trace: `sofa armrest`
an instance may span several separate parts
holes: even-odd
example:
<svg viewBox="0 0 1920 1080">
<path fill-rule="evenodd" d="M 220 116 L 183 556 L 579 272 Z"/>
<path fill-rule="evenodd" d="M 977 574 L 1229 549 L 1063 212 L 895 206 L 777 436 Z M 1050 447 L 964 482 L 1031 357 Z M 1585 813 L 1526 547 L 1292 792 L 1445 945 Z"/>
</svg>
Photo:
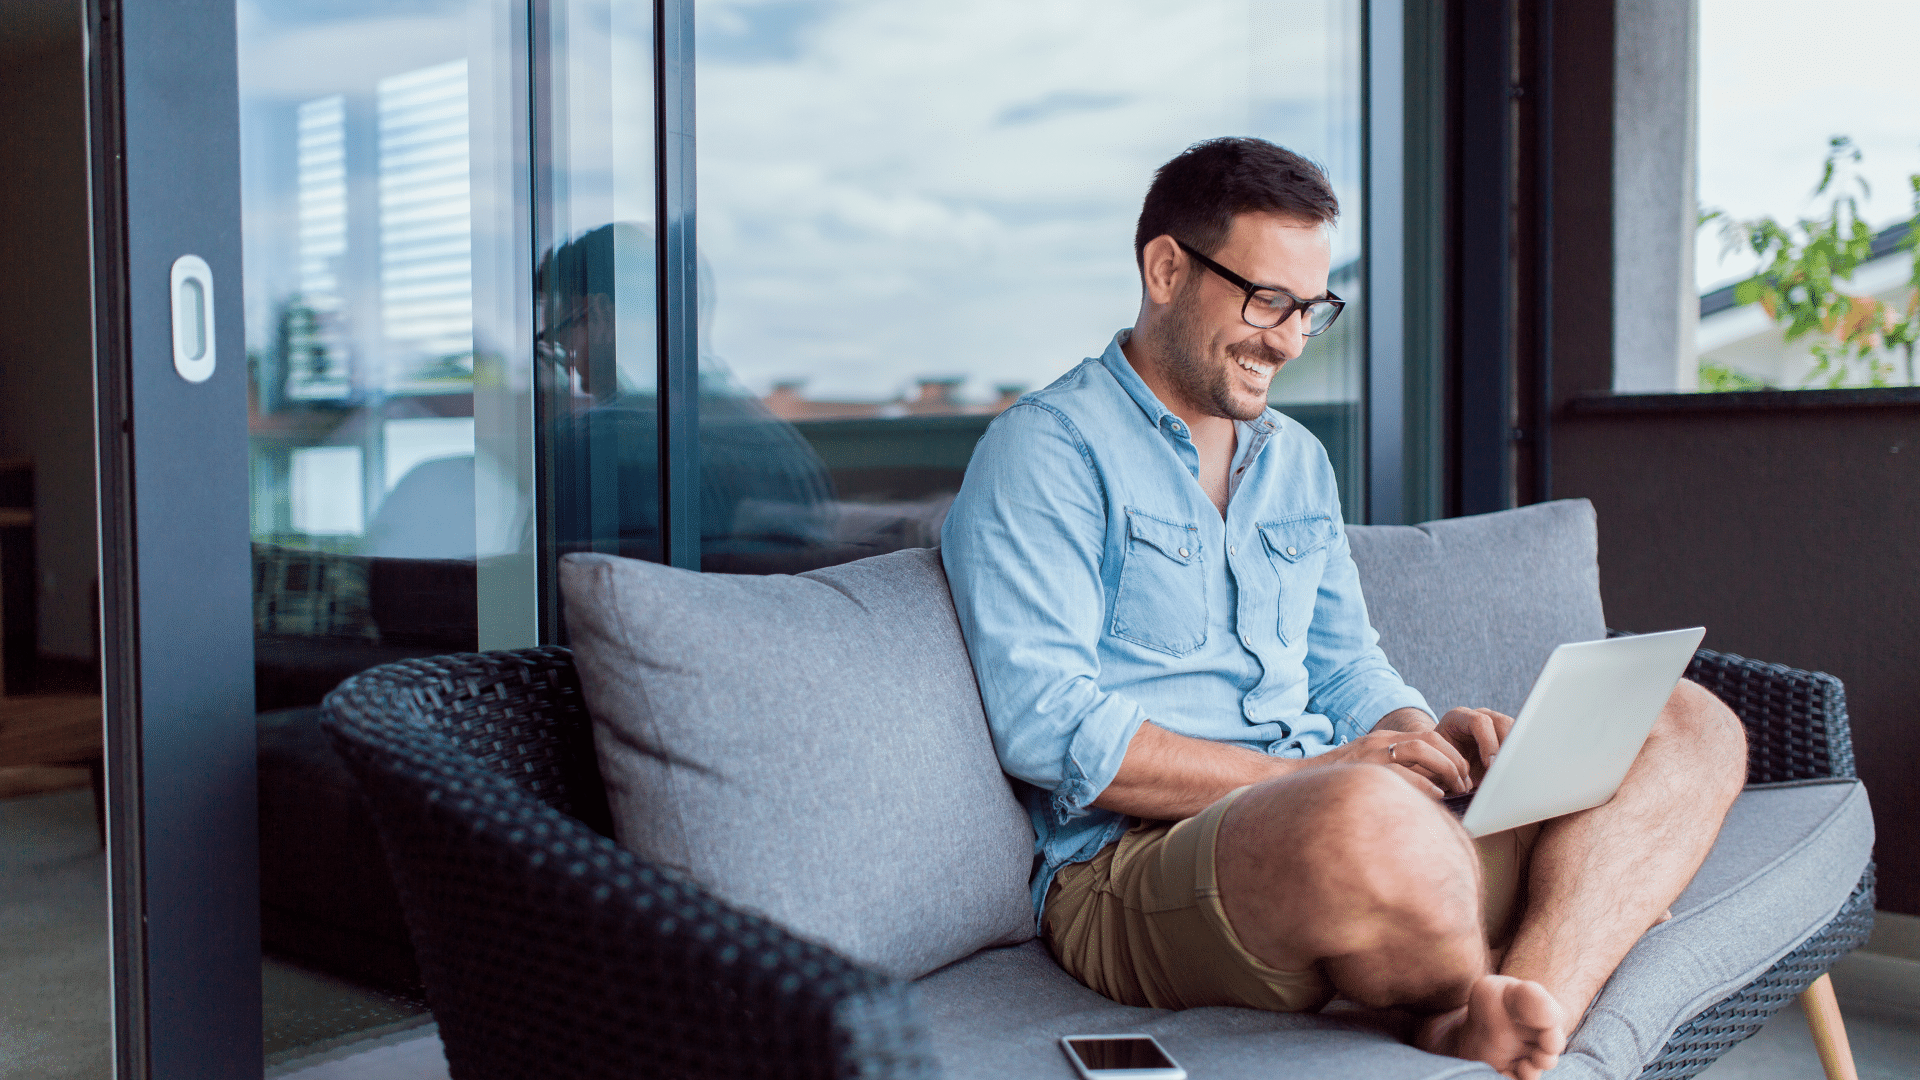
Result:
<svg viewBox="0 0 1920 1080">
<path fill-rule="evenodd" d="M 644 861 L 475 760 L 444 735 L 381 713 L 376 694 L 357 695 L 352 680 L 329 698 L 328 730 L 365 793 L 399 892 L 453 1076 L 464 1078 L 609 1078 L 640 1073 L 696 1077 L 922 1077 L 938 1072 L 908 986 L 715 898 L 684 874 Z"/>
<path fill-rule="evenodd" d="M 1702 649 L 1697 652 L 1685 676 L 1714 693 L 1737 714 L 1747 730 L 1749 745 L 1748 783 L 1857 776 L 1843 683 L 1837 677 Z"/>
<path fill-rule="evenodd" d="M 1843 682 L 1835 676 L 1752 660 L 1730 653 L 1700 649 L 1689 664 L 1684 676 L 1714 693 L 1741 719 L 1749 741 L 1748 784 L 1817 779 L 1857 777 Z M 1630 632 L 1609 628 L 1608 637 L 1633 636 Z"/>
</svg>

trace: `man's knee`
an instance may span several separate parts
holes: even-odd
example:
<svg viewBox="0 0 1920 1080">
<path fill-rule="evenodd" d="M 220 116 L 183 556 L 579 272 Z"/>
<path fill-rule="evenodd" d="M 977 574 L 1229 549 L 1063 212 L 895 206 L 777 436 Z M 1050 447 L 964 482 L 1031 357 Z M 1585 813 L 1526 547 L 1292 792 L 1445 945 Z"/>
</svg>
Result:
<svg viewBox="0 0 1920 1080">
<path fill-rule="evenodd" d="M 1484 968 L 1486 952 L 1481 929 L 1480 862 L 1472 842 L 1445 809 L 1382 766 L 1363 765 L 1331 770 L 1325 780 L 1327 798 L 1313 821 L 1318 842 L 1312 864 L 1301 869 L 1316 883 L 1323 918 L 1317 943 L 1329 978 L 1346 997 L 1370 1006 L 1434 1002 L 1437 1007 L 1451 1007 L 1459 1002 L 1439 999 L 1466 984 Z"/>
<path fill-rule="evenodd" d="M 1679 682 L 1654 727 L 1654 738 L 1667 746 L 1667 752 L 1681 755 L 1695 762 L 1703 776 L 1736 788 L 1745 782 L 1747 759 L 1746 731 L 1737 716 L 1711 692 L 1684 678 Z"/>
<path fill-rule="evenodd" d="M 1317 910 L 1345 924 L 1320 927 L 1336 938 L 1369 937 L 1387 926 L 1393 933 L 1428 939 L 1478 932 L 1479 862 L 1471 841 L 1444 808 L 1381 765 L 1346 765 L 1318 769 L 1288 780 L 1286 789 L 1249 791 L 1242 803 L 1251 802 L 1233 835 L 1230 856 L 1266 863 L 1258 877 L 1286 877 Z M 1222 848 L 1228 848 L 1228 830 L 1223 830 Z"/>
</svg>

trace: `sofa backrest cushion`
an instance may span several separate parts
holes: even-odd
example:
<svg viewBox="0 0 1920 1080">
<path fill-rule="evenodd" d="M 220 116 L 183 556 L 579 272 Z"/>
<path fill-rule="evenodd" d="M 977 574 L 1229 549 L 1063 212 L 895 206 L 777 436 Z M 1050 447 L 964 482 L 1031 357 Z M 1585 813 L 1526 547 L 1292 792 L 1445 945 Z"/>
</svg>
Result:
<svg viewBox="0 0 1920 1080">
<path fill-rule="evenodd" d="M 1370 615 L 1383 651 L 1408 683 L 1423 693 L 1438 712 L 1459 705 L 1481 706 L 1516 715 L 1550 652 L 1561 643 L 1602 638 L 1607 633 L 1598 586 L 1596 514 L 1587 499 L 1553 501 L 1502 512 L 1431 522 L 1417 526 L 1352 526 L 1348 535 Z"/>
<path fill-rule="evenodd" d="M 985 947 L 1020 942 L 1034 935 L 1028 885 L 1035 836 L 998 763 L 940 561 L 934 550 L 910 549 L 794 576 L 699 574 L 606 555 L 569 555 L 560 562 L 567 621 L 620 843 L 643 857 L 684 869 L 727 901 L 764 913 L 796 932 L 900 978 L 914 978 Z"/>
</svg>

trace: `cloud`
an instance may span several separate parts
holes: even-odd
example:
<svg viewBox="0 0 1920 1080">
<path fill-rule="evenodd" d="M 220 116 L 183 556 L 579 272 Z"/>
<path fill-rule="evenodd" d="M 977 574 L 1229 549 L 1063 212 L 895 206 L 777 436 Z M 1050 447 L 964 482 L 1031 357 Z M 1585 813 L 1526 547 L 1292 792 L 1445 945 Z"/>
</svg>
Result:
<svg viewBox="0 0 1920 1080">
<path fill-rule="evenodd" d="M 1013 126 L 1032 123 L 1071 113 L 1101 111 L 1125 104 L 1128 98 L 1117 94 L 1098 94 L 1073 91 L 1055 91 L 1040 99 L 1011 106 L 1001 111 L 995 121 L 998 126 Z"/>
<path fill-rule="evenodd" d="M 888 397 L 927 372 L 965 372 L 975 397 L 1002 383 L 1043 384 L 1103 346 L 1114 330 L 1131 322 L 1139 298 L 1131 247 L 1133 220 L 1153 169 L 1191 142 L 1223 134 L 1259 134 L 1285 142 L 1331 165 L 1351 210 L 1359 190 L 1357 4 L 1342 1 L 1291 5 L 1283 23 L 1249 0 L 1101 4 L 1003 0 L 941 5 L 846 0 L 810 7 L 806 32 L 787 50 L 756 57 L 702 48 L 699 71 L 700 242 L 717 282 L 712 347 L 755 390 L 784 377 L 805 376 L 812 395 Z M 781 5 L 721 5 L 715 17 L 752 22 Z M 1350 257 L 1359 235 L 1357 214 L 1349 218 L 1336 258 Z"/>
</svg>

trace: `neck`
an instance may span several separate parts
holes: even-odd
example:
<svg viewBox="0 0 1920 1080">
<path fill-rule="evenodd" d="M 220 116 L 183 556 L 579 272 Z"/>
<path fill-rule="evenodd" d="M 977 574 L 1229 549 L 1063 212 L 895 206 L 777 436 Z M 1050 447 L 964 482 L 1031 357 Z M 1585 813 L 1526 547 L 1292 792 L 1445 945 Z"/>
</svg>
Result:
<svg viewBox="0 0 1920 1080">
<path fill-rule="evenodd" d="M 1234 444 L 1235 432 L 1234 420 L 1207 411 L 1185 394 L 1166 374 L 1163 353 L 1156 335 L 1138 324 L 1120 347 L 1132 368 L 1158 400 L 1186 424 L 1192 441 L 1201 449 L 1224 442 L 1230 450 Z"/>
</svg>

